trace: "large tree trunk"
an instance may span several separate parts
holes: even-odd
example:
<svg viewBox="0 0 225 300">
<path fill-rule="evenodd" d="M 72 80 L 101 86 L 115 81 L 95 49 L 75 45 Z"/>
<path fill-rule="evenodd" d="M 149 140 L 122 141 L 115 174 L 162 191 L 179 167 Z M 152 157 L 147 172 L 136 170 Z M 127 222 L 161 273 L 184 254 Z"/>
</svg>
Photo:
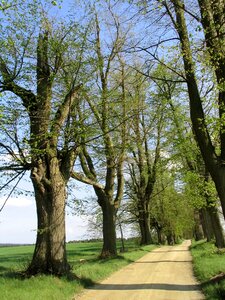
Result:
<svg viewBox="0 0 225 300">
<path fill-rule="evenodd" d="M 162 236 L 162 228 L 160 227 L 155 227 L 156 229 L 157 234 L 158 244 L 160 245 L 165 243 Z"/>
<path fill-rule="evenodd" d="M 223 230 L 219 217 L 217 208 L 213 206 L 210 206 L 208 209 L 210 215 L 212 226 L 216 241 L 216 246 L 219 248 L 223 248 L 225 244 L 225 242 Z"/>
<path fill-rule="evenodd" d="M 219 217 L 218 211 L 215 200 L 211 197 L 210 197 L 208 193 L 206 191 L 205 198 L 206 196 L 207 207 L 207 211 L 209 215 L 211 221 L 212 229 L 213 230 L 216 242 L 217 243 L 215 243 L 218 248 L 222 248 L 225 247 L 225 242 L 223 230 Z M 206 170 L 205 177 L 205 182 L 208 182 L 209 180 L 209 174 Z"/>
<path fill-rule="evenodd" d="M 203 230 L 204 234 L 204 236 L 207 240 L 207 242 L 210 242 L 214 237 L 214 231 L 213 231 L 211 219 L 208 210 L 208 208 L 202 208 L 200 211 L 200 217 Z"/>
<path fill-rule="evenodd" d="M 203 239 L 204 235 L 202 225 L 201 223 L 199 211 L 196 210 L 194 214 L 194 219 L 195 223 L 194 230 L 194 237 L 196 241 Z"/>
<path fill-rule="evenodd" d="M 103 215 L 103 247 L 101 253 L 101 258 L 107 258 L 117 256 L 116 239 L 116 212 L 115 205 L 113 201 L 110 196 L 104 195 L 104 199 L 101 195 L 101 199 L 98 198 L 98 201 L 101 207 Z"/>
<path fill-rule="evenodd" d="M 225 217 L 225 171 L 224 166 L 220 167 L 219 165 L 216 167 L 212 168 L 210 174 L 215 184 L 217 190 L 221 205 L 223 213 L 224 219 Z"/>
<path fill-rule="evenodd" d="M 27 270 L 28 275 L 34 275 L 40 273 L 62 275 L 68 272 L 69 268 L 66 257 L 65 238 L 65 210 L 66 188 L 66 184 L 65 180 L 60 172 L 57 158 L 52 158 L 47 167 L 42 163 L 39 164 L 38 168 L 34 168 L 31 175 L 35 193 L 38 223 L 37 237 L 35 249 L 32 260 Z M 46 175 L 48 175 L 48 179 L 46 179 Z"/>
<path fill-rule="evenodd" d="M 143 245 L 148 245 L 153 243 L 151 235 L 150 226 L 150 218 L 148 210 L 146 212 L 146 208 L 141 205 L 141 207 L 139 210 L 139 223 L 141 235 L 141 240 L 140 244 Z"/>
<path fill-rule="evenodd" d="M 169 232 L 166 236 L 168 245 L 174 245 L 175 244 L 174 235 L 171 233 L 173 232 Z"/>
</svg>

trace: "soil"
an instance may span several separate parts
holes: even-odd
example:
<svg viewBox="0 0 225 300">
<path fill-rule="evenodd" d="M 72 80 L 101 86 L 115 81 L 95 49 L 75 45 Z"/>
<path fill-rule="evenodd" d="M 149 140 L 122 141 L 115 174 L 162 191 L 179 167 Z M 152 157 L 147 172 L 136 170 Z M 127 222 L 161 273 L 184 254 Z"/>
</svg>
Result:
<svg viewBox="0 0 225 300">
<path fill-rule="evenodd" d="M 85 290 L 82 294 L 75 296 L 74 300 L 157 300 L 201 300 L 205 299 L 201 291 L 200 286 L 193 274 L 192 265 L 192 258 L 189 249 L 191 242 L 189 241 L 184 241 L 181 245 L 171 246 L 163 246 L 150 252 L 135 262 L 121 269 L 99 284 Z"/>
</svg>

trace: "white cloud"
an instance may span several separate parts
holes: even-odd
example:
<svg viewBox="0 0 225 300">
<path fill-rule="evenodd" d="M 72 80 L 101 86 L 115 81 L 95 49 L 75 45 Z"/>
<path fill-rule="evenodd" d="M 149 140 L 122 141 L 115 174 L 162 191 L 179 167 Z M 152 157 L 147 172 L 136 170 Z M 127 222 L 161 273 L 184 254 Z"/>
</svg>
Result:
<svg viewBox="0 0 225 300">
<path fill-rule="evenodd" d="M 6 206 L 21 207 L 27 207 L 32 205 L 33 203 L 34 202 L 30 199 L 23 197 L 17 197 L 19 198 L 11 197 L 13 198 L 9 198 L 6 203 Z M 5 200 L 3 197 L 1 198 L 0 199 L 0 207 L 4 204 Z"/>
</svg>

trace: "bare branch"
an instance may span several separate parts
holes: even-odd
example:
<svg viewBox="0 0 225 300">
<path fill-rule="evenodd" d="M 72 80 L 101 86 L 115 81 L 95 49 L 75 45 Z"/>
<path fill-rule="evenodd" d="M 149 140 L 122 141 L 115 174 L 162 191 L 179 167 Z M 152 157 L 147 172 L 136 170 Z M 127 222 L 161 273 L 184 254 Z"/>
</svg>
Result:
<svg viewBox="0 0 225 300">
<path fill-rule="evenodd" d="M 25 171 L 23 169 L 22 171 L 18 173 L 12 178 L 8 181 L 1 187 L 0 188 L 0 192 L 2 190 L 7 186 L 19 176 L 21 176 L 19 175 Z"/>
<path fill-rule="evenodd" d="M 1 208 L 0 207 L 0 212 L 2 212 L 2 211 L 10 197 L 18 185 L 20 181 L 23 177 L 25 173 L 25 171 L 21 172 L 22 174 L 12 189 L 4 202 Z"/>
<path fill-rule="evenodd" d="M 153 80 L 165 81 L 166 82 L 182 83 L 186 83 L 186 80 L 184 76 L 176 72 L 172 69 L 168 67 L 168 66 L 164 64 L 164 66 L 172 71 L 181 77 L 185 79 L 184 80 L 180 80 L 170 79 L 157 77 L 150 74 L 146 73 L 135 67 L 131 66 L 132 70 L 133 69 L 142 75 L 144 75 L 144 76 Z"/>
</svg>

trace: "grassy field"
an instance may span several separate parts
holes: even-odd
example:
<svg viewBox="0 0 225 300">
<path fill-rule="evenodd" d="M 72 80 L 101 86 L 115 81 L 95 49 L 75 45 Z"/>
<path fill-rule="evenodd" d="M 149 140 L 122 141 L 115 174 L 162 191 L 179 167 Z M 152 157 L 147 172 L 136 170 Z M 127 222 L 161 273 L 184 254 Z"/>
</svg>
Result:
<svg viewBox="0 0 225 300">
<path fill-rule="evenodd" d="M 1 285 L 0 300 L 72 300 L 74 294 L 79 292 L 86 286 L 88 286 L 105 278 L 120 268 L 136 260 L 154 248 L 156 246 L 148 246 L 140 247 L 133 241 L 127 241 L 125 247 L 129 250 L 127 252 L 117 258 L 109 260 L 99 260 L 98 256 L 100 252 L 102 244 L 101 242 L 81 243 L 72 243 L 67 245 L 68 259 L 76 276 L 80 277 L 80 280 L 70 280 L 66 278 L 57 278 L 53 276 L 39 276 L 26 279 L 19 278 L 16 272 L 24 270 L 28 264 L 32 256 L 33 246 L 0 247 L 0 287 Z"/>
<path fill-rule="evenodd" d="M 194 242 L 191 248 L 193 258 L 194 266 L 194 271 L 196 276 L 202 285 L 202 289 L 205 295 L 208 300 L 225 300 L 225 250 L 219 250 L 215 247 L 213 243 L 207 243 L 204 241 L 200 241 L 198 242 Z"/>
</svg>

